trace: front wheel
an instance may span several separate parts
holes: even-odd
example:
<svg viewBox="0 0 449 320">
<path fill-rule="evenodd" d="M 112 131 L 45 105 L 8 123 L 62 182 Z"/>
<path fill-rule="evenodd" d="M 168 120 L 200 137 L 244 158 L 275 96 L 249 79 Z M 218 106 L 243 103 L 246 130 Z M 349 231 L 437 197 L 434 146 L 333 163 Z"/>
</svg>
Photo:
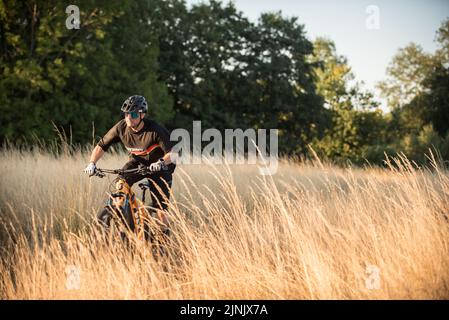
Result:
<svg viewBox="0 0 449 320">
<path fill-rule="evenodd" d="M 102 208 L 97 215 L 97 220 L 106 235 L 108 235 L 112 229 L 120 231 L 121 238 L 125 237 L 127 232 L 132 231 L 134 227 L 131 216 L 129 218 L 129 214 L 120 212 L 123 210 L 114 209 L 110 206 L 105 206 L 107 207 Z"/>
<path fill-rule="evenodd" d="M 112 209 L 108 207 L 104 207 L 97 215 L 97 220 L 104 230 L 109 230 L 111 225 L 111 221 L 114 214 L 113 215 Z"/>
</svg>

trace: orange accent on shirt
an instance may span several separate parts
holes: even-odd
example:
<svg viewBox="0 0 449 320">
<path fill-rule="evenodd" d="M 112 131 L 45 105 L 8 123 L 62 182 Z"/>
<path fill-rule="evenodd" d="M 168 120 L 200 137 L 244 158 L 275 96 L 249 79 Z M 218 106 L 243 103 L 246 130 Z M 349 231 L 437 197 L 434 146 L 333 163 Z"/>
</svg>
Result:
<svg viewBox="0 0 449 320">
<path fill-rule="evenodd" d="M 147 150 L 141 151 L 132 151 L 129 153 L 139 156 L 146 155 L 150 153 L 152 151 L 157 147 L 161 147 L 160 146 L 159 144 L 155 144 L 151 146 L 146 149 Z"/>
</svg>

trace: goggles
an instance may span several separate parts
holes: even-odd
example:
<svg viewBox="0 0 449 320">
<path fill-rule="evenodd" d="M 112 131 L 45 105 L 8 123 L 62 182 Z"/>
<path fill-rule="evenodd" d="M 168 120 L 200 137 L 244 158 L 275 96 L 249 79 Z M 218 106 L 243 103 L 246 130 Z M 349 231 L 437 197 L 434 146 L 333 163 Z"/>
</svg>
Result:
<svg viewBox="0 0 449 320">
<path fill-rule="evenodd" d="M 123 116 L 125 117 L 129 114 L 130 115 L 132 119 L 136 119 L 139 118 L 139 112 L 123 112 Z"/>
</svg>

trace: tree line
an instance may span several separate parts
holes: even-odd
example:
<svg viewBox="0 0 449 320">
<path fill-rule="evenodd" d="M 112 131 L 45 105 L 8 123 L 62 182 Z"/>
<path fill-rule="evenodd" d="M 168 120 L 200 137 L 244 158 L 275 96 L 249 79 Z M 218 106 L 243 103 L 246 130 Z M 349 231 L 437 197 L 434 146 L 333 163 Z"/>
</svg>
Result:
<svg viewBox="0 0 449 320">
<path fill-rule="evenodd" d="M 389 153 L 403 152 L 417 161 L 425 161 L 424 152 L 434 145 L 445 159 L 449 159 L 449 20 L 443 22 L 436 34 L 439 50 L 433 54 L 426 53 L 416 43 L 401 49 L 393 59 L 387 71 L 389 77 L 378 85 L 393 111 L 384 115 L 370 92 L 356 81 L 346 58 L 339 55 L 332 40 L 324 38 L 310 40 L 297 17 L 284 17 L 281 12 L 263 13 L 255 23 L 251 21 L 231 3 L 211 1 L 189 6 L 183 0 L 93 1 L 79 1 L 80 29 L 66 28 L 66 5 L 58 1 L 45 0 L 31 1 L 0 1 L 0 142 L 31 143 L 37 139 L 49 141 L 55 138 L 55 127 L 70 134 L 73 143 L 86 144 L 102 135 L 120 118 L 120 105 L 131 94 L 142 94 L 149 100 L 149 116 L 164 124 L 169 129 L 179 128 L 192 129 L 192 120 L 201 120 L 203 128 L 209 127 L 221 130 L 228 128 L 279 129 L 279 151 L 286 155 L 307 155 L 310 145 L 321 155 L 338 162 L 362 163 L 366 160 L 381 164 L 385 151 Z"/>
</svg>

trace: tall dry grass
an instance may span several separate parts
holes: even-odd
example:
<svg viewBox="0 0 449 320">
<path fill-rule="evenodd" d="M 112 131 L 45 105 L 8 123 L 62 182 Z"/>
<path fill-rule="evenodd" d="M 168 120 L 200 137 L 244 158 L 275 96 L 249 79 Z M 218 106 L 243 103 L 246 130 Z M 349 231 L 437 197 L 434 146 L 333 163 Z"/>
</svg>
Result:
<svg viewBox="0 0 449 320">
<path fill-rule="evenodd" d="M 318 162 L 297 164 L 291 161 L 283 161 L 276 176 L 260 176 L 255 166 L 181 166 L 176 170 L 170 214 L 174 224 L 169 258 L 155 260 L 147 245 L 138 243 L 130 250 L 118 241 L 106 246 L 93 226 L 93 218 L 105 199 L 108 179 L 88 178 L 81 172 L 87 160 L 87 153 L 77 152 L 69 156 L 55 156 L 41 151 L 23 152 L 13 149 L 4 149 L 0 154 L 0 214 L 1 220 L 0 299 L 64 299 L 68 298 L 109 299 L 440 299 L 449 298 L 449 174 L 438 166 L 418 169 L 403 158 L 390 163 L 389 169 L 341 169 Z M 109 168 L 120 167 L 127 158 L 118 154 L 107 154 L 99 166 Z M 379 269 L 378 287 L 368 287 L 371 265 Z M 72 267 L 78 272 L 74 288 Z"/>
</svg>

